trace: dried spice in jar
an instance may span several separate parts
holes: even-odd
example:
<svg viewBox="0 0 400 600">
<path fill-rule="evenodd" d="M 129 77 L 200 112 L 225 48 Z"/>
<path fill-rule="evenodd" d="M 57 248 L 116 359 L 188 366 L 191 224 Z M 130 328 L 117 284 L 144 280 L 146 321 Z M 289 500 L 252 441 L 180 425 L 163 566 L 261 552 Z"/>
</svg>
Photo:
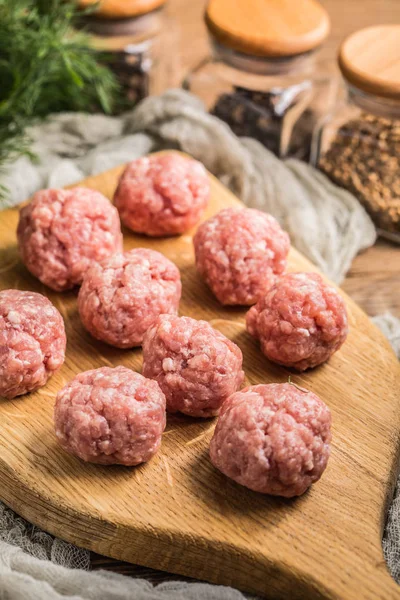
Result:
<svg viewBox="0 0 400 600">
<path fill-rule="evenodd" d="M 359 117 L 352 119 L 340 127 L 328 150 L 319 162 L 319 166 L 335 183 L 353 193 L 364 205 L 380 228 L 388 232 L 400 231 L 400 120 L 392 120 L 365 113 L 361 113 Z"/>
<path fill-rule="evenodd" d="M 289 145 L 285 153 L 283 146 L 284 139 L 282 135 L 288 111 L 295 108 L 304 101 L 306 95 L 310 93 L 311 83 L 307 81 L 289 88 L 276 88 L 268 92 L 253 91 L 239 86 L 234 87 L 233 92 L 222 94 L 217 100 L 215 105 L 210 112 L 227 123 L 237 136 L 251 137 L 257 140 L 276 155 L 283 154 L 305 160 L 309 159 L 313 128 L 312 123 L 316 118 L 316 114 L 305 105 L 292 128 Z"/>
<path fill-rule="evenodd" d="M 169 78 L 173 70 L 168 53 L 163 51 L 167 36 L 171 34 L 171 23 L 166 24 L 166 17 L 163 7 L 165 0 L 148 0 L 132 1 L 128 3 L 123 0 L 118 1 L 102 0 L 96 8 L 94 13 L 82 18 L 82 26 L 93 35 L 93 43 L 96 49 L 107 54 L 107 65 L 113 70 L 117 77 L 126 98 L 126 107 L 131 107 L 152 93 L 159 93 L 169 86 Z M 93 0 L 80 0 L 80 4 L 84 7 L 94 2 Z"/>
<path fill-rule="evenodd" d="M 115 73 L 127 99 L 128 105 L 134 105 L 146 97 L 150 94 L 150 77 L 153 61 L 148 54 L 149 49 L 147 43 L 142 44 L 126 45 L 123 50 L 115 51 L 109 54 L 109 59 L 107 63 Z"/>
<path fill-rule="evenodd" d="M 202 98 L 208 110 L 228 124 L 236 135 L 254 138 L 280 157 L 294 156 L 305 160 L 309 158 L 313 128 L 334 100 L 337 80 L 326 67 L 316 60 L 316 52 L 329 33 L 329 18 L 325 10 L 313 0 L 300 0 L 294 4 L 291 0 L 266 0 L 262 2 L 251 0 L 210 0 L 206 10 L 206 20 L 211 42 L 211 54 L 185 78 L 184 87 Z M 308 19 L 300 18 L 306 11 Z"/>
<path fill-rule="evenodd" d="M 354 33 L 344 41 L 339 53 L 339 65 L 346 83 L 347 99 L 314 133 L 312 161 L 336 183 L 354 194 L 369 212 L 381 235 L 400 243 L 400 77 L 396 74 L 400 68 L 400 25 L 385 25 L 368 28 Z"/>
</svg>

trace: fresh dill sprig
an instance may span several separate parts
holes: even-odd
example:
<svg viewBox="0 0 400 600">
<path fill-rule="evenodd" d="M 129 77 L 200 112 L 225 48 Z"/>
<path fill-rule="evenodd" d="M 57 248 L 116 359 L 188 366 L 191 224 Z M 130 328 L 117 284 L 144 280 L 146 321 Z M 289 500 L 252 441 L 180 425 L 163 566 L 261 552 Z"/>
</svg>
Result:
<svg viewBox="0 0 400 600">
<path fill-rule="evenodd" d="M 110 114 L 114 109 L 119 96 L 116 79 L 110 70 L 98 61 L 98 54 L 91 46 L 87 35 L 72 28 L 79 15 L 75 2 L 62 0 L 0 0 L 0 170 L 6 162 L 29 152 L 29 139 L 26 133 L 26 128 L 51 113 L 63 111 L 82 111 L 91 112 L 101 110 Z"/>
</svg>

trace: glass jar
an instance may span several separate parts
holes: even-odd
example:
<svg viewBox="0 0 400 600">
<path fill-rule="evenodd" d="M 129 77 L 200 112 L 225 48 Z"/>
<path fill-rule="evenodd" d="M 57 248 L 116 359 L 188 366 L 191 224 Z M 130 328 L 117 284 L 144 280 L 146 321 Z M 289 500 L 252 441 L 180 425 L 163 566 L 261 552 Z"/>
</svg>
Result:
<svg viewBox="0 0 400 600">
<path fill-rule="evenodd" d="M 241 15 L 231 15 L 232 6 L 217 6 L 223 15 L 223 25 L 220 19 L 216 25 L 215 7 L 221 1 L 217 0 L 209 3 L 206 15 L 206 24 L 209 30 L 211 51 L 209 56 L 189 73 L 182 84 L 184 88 L 201 97 L 210 113 L 225 121 L 236 135 L 255 138 L 280 158 L 293 157 L 308 160 L 310 155 L 312 133 L 316 124 L 335 101 L 338 80 L 334 66 L 318 63 L 316 47 L 320 45 L 329 31 L 329 21 L 325 12 L 321 12 L 318 22 L 319 31 L 310 42 L 304 43 L 305 35 L 310 40 L 310 31 L 296 32 L 297 38 L 292 35 L 288 45 L 286 22 L 285 35 L 273 30 L 276 38 L 272 40 L 269 24 L 271 11 L 255 17 L 266 40 L 262 47 L 255 47 L 250 36 L 256 35 L 258 46 L 261 38 L 253 29 L 253 24 L 244 24 L 241 30 L 241 39 L 238 45 L 235 17 L 241 23 Z M 239 2 L 235 5 L 242 5 L 244 17 L 250 9 L 251 0 Z M 229 37 L 230 26 L 236 36 Z M 292 4 L 291 17 L 295 8 Z M 223 26 L 225 34 L 220 33 Z M 287 3 L 283 0 L 281 7 Z"/>
<path fill-rule="evenodd" d="M 325 173 L 333 182 L 354 194 L 368 211 L 382 236 L 400 243 L 400 80 L 393 68 L 394 63 L 400 64 L 400 26 L 379 26 L 365 29 L 355 33 L 344 42 L 339 53 L 339 66 L 346 81 L 342 100 L 334 111 L 319 123 L 314 133 L 311 162 Z"/>
<path fill-rule="evenodd" d="M 175 31 L 175 24 L 167 14 L 164 8 L 165 0 L 134 0 L 117 2 L 109 0 L 103 0 L 94 14 L 84 17 L 81 24 L 93 37 L 93 45 L 102 53 L 106 52 L 108 57 L 107 64 L 115 73 L 126 97 L 126 108 L 130 108 L 148 95 L 161 93 L 173 83 L 174 74 L 178 72 L 176 61 L 176 55 L 172 55 L 165 51 Z M 92 0 L 81 0 L 82 5 L 90 4 Z"/>
</svg>

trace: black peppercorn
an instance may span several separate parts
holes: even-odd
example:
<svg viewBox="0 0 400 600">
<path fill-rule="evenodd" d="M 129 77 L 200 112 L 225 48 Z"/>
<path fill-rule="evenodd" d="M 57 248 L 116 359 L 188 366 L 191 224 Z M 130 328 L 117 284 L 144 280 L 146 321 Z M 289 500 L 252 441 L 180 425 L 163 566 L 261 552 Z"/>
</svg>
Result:
<svg viewBox="0 0 400 600">
<path fill-rule="evenodd" d="M 319 162 L 319 168 L 337 184 L 345 188 L 356 196 L 368 211 L 378 227 L 383 231 L 400 234 L 400 120 L 392 120 L 363 113 L 358 117 L 350 120 L 339 128 L 327 151 L 321 158 Z"/>
<path fill-rule="evenodd" d="M 236 135 L 255 138 L 276 155 L 281 156 L 290 156 L 305 160 L 309 159 L 313 125 L 316 117 L 309 108 L 301 107 L 304 95 L 307 91 L 308 87 L 307 83 L 283 89 L 277 88 L 269 92 L 264 92 L 249 90 L 238 86 L 230 93 L 222 94 L 217 100 L 211 112 L 229 125 Z M 284 129 L 288 127 L 287 122 L 288 113 L 297 106 L 300 108 L 298 116 L 291 125 L 292 129 L 290 135 L 284 136 Z"/>
</svg>

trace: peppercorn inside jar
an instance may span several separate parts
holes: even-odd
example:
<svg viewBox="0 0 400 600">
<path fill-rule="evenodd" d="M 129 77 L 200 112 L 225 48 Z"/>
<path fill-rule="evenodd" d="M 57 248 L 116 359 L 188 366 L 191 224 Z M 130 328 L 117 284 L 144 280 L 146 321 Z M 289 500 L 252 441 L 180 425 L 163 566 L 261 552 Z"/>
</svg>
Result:
<svg viewBox="0 0 400 600">
<path fill-rule="evenodd" d="M 81 22 L 82 27 L 91 34 L 94 47 L 103 55 L 107 53 L 107 64 L 115 73 L 126 98 L 125 108 L 130 108 L 148 95 L 161 93 L 173 83 L 174 73 L 178 71 L 176 64 L 176 56 L 168 54 L 165 50 L 169 45 L 169 40 L 175 30 L 175 24 L 166 13 L 164 7 L 166 0 L 102 0 L 94 7 L 94 12 L 84 16 Z M 80 5 L 84 8 L 96 3 L 96 0 L 80 0 Z"/>
<path fill-rule="evenodd" d="M 226 122 L 236 135 L 255 138 L 279 157 L 293 156 L 305 160 L 309 160 L 313 127 L 334 101 L 337 88 L 337 78 L 334 66 L 318 63 L 317 50 L 328 35 L 330 26 L 328 14 L 315 0 L 282 0 L 278 3 L 274 0 L 209 0 L 204 20 L 209 31 L 211 54 L 189 73 L 183 83 L 183 87 L 199 96 L 204 102 L 209 112 Z"/>
<path fill-rule="evenodd" d="M 312 163 L 317 166 L 335 183 L 353 193 L 368 211 L 382 236 L 400 243 L 400 30 L 400 25 L 384 25 L 371 27 L 355 32 L 344 41 L 339 52 L 339 65 L 345 81 L 345 97 L 340 105 L 315 129 L 312 153 Z"/>
</svg>

